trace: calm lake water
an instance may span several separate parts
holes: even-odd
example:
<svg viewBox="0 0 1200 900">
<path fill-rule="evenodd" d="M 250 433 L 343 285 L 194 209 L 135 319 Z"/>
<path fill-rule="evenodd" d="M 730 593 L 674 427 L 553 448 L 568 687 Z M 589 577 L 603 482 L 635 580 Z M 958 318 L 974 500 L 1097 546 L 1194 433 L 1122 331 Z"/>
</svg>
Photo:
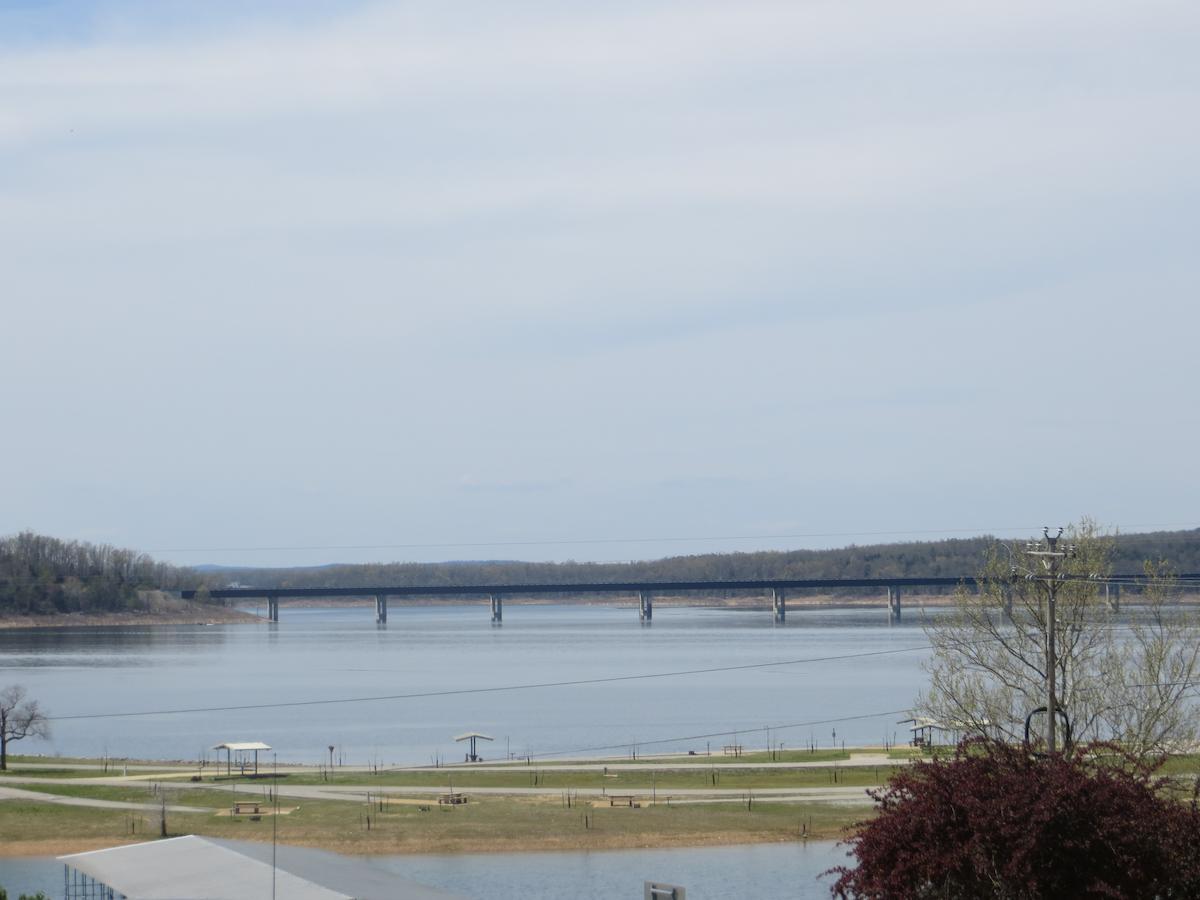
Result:
<svg viewBox="0 0 1200 900">
<path fill-rule="evenodd" d="M 828 880 L 819 878 L 820 873 L 845 861 L 844 850 L 831 842 L 815 842 L 805 845 L 755 845 L 715 848 L 508 854 L 477 854 L 381 857 L 365 858 L 358 863 L 366 870 L 393 874 L 422 884 L 480 900 L 557 900 L 566 896 L 583 900 L 640 900 L 645 879 L 685 886 L 689 900 L 730 900 L 737 897 L 759 900 L 812 900 L 829 897 Z M 7 887 L 11 896 L 42 890 L 52 897 L 62 897 L 62 864 L 52 859 L 0 859 L 0 884 Z"/>
<path fill-rule="evenodd" d="M 920 610 L 908 610 L 904 623 L 890 625 L 882 603 L 877 610 L 790 610 L 786 626 L 774 626 L 769 611 L 659 607 L 652 627 L 640 627 L 634 608 L 509 605 L 503 627 L 491 627 L 487 607 L 393 607 L 387 628 L 378 628 L 370 608 L 282 609 L 280 624 L 16 630 L 0 632 L 0 684 L 23 683 L 54 717 L 334 700 L 306 706 L 88 719 L 58 718 L 50 742 L 24 741 L 16 750 L 60 755 L 195 759 L 223 740 L 263 740 L 274 747 L 281 762 L 328 760 L 328 744 L 345 764 L 412 763 L 462 759 L 453 735 L 474 729 L 497 737 L 482 749 L 488 758 L 579 751 L 629 753 L 618 745 L 637 743 L 642 752 L 715 748 L 733 740 L 716 732 L 739 731 L 738 742 L 757 748 L 770 742 L 790 746 L 873 743 L 908 737 L 892 711 L 907 708 L 923 684 L 924 643 Z M 816 875 L 844 858 L 831 843 L 674 850 L 500 854 L 375 858 L 362 863 L 474 898 L 639 897 L 645 878 L 683 884 L 692 898 L 812 898 L 829 896 Z M 0 860 L 0 882 L 10 890 L 61 893 L 61 865 L 49 859 Z M 777 663 L 769 667 L 512 690 L 494 688 Z M 351 702 L 353 698 L 438 694 Z"/>
<path fill-rule="evenodd" d="M 103 718 L 57 718 L 50 742 L 28 740 L 15 748 L 24 753 L 196 760 L 221 741 L 260 740 L 272 745 L 281 761 L 314 762 L 328 758 L 328 745 L 345 764 L 425 763 L 462 758 L 453 736 L 473 729 L 496 737 L 482 752 L 489 758 L 569 752 L 636 743 L 642 752 L 705 748 L 731 742 L 728 736 L 678 738 L 739 730 L 738 741 L 750 747 L 766 746 L 768 725 L 772 744 L 790 746 L 874 743 L 907 737 L 892 711 L 908 707 L 923 683 L 922 650 L 869 656 L 860 655 L 923 646 L 920 610 L 910 610 L 903 624 L 889 625 L 882 602 L 878 610 L 790 610 L 787 626 L 774 626 L 769 611 L 659 607 L 652 627 L 641 627 L 632 608 L 508 605 L 503 627 L 492 627 L 486 607 L 393 608 L 387 627 L 376 627 L 371 608 L 283 609 L 280 624 L 0 630 L 0 683 L 22 683 L 53 717 L 321 701 L 315 705 Z M 751 665 L 793 660 L 773 667 L 511 690 L 497 688 Z M 419 694 L 389 701 L 355 699 Z M 831 723 L 854 715 L 871 718 Z"/>
</svg>

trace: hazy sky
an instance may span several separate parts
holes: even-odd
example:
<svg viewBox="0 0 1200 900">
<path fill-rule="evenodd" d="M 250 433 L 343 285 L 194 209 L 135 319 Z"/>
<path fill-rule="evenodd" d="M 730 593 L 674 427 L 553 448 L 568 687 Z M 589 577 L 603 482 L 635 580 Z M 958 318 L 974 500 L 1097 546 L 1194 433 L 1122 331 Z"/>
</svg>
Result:
<svg viewBox="0 0 1200 900">
<path fill-rule="evenodd" d="M 897 537 L 1033 528 L 1089 515 L 1120 528 L 1200 524 L 1196 458 L 1200 255 L 1200 5 L 1156 0 L 828 2 L 444 2 L 351 3 L 23 2 L 0 2 L 0 467 L 0 534 L 25 529 L 149 550 L 174 561 L 271 564 L 446 558 L 623 559 L 707 550 L 836 545 Z"/>
</svg>

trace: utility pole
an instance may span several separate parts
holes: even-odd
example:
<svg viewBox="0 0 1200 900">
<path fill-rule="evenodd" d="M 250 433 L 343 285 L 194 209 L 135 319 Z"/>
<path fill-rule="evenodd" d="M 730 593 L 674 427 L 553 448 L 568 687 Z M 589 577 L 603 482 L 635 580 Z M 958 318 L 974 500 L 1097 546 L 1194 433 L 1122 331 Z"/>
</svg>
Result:
<svg viewBox="0 0 1200 900">
<path fill-rule="evenodd" d="M 1056 638 L 1056 597 L 1058 584 L 1062 577 L 1061 566 L 1063 560 L 1075 554 L 1074 544 L 1061 549 L 1057 544 L 1063 533 L 1063 528 L 1059 527 L 1056 536 L 1050 536 L 1048 527 L 1044 527 L 1043 540 L 1039 542 L 1029 542 L 1025 555 L 1040 558 L 1042 574 L 1029 576 L 1045 584 L 1047 596 L 1046 637 L 1046 687 L 1047 691 L 1045 740 L 1047 753 L 1052 754 L 1057 751 L 1057 720 L 1058 710 L 1056 685 L 1057 665 Z"/>
</svg>

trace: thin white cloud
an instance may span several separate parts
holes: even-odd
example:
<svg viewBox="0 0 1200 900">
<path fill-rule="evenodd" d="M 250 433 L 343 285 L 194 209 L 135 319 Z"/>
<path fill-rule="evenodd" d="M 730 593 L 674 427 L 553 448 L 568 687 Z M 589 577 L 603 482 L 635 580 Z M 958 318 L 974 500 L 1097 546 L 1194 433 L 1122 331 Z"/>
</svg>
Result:
<svg viewBox="0 0 1200 900">
<path fill-rule="evenodd" d="M 158 123 L 368 109 L 399 103 L 419 105 L 468 96 L 491 98 L 604 92 L 656 92 L 779 61 L 811 65 L 879 66 L 939 55 L 962 57 L 1012 52 L 1106 51 L 1146 33 L 1160 40 L 1182 27 L 1195 27 L 1195 7 L 1167 0 L 1135 5 L 1119 2 L 966 4 L 935 0 L 910 4 L 819 2 L 649 5 L 633 13 L 546 17 L 546 9 L 511 15 L 446 15 L 437 5 L 379 6 L 318 27 L 268 29 L 190 44 L 177 39 L 168 46 L 139 43 L 18 51 L 0 57 L 0 94 L 6 101 L 0 136 L 10 146 L 75 125 L 116 129 L 153 121 Z"/>
<path fill-rule="evenodd" d="M 702 509 L 707 517 L 793 520 L 799 503 L 814 522 L 844 517 L 838 492 L 869 480 L 888 521 L 922 526 L 905 485 L 998 472 L 995 493 L 1016 510 L 1049 484 L 1033 476 L 1032 436 L 1083 442 L 1020 411 L 1004 440 L 995 431 L 1008 395 L 1032 395 L 1042 359 L 1082 373 L 1108 352 L 1130 362 L 1090 377 L 1106 391 L 1080 399 L 1074 412 L 1093 429 L 1114 398 L 1149 417 L 1179 415 L 1179 389 L 1200 377 L 1183 341 L 1196 327 L 1186 298 L 1194 281 L 1200 67 L 1193 46 L 1200 10 L 1184 2 L 755 2 L 739 4 L 380 4 L 330 21 L 154 33 L 0 53 L 0 298 L 11 340 L 0 360 L 4 383 L 33 385 L 0 398 L 0 420 L 20 423 L 26 439 L 0 445 L 5 470 L 30 473 L 5 514 L 58 532 L 132 515 L 111 539 L 138 544 L 148 521 L 180 536 L 157 544 L 211 546 L 223 512 L 257 491 L 273 514 L 256 545 L 285 545 L 311 491 L 345 498 L 345 515 L 402 543 L 410 528 L 481 540 L 589 515 L 616 524 L 635 507 L 653 532 L 681 531 L 652 484 L 749 478 L 758 491 L 740 506 Z M 1090 443 L 1098 467 L 1125 461 L 1133 442 L 1123 435 Z M 945 490 L 927 512 L 941 524 L 970 518 Z M 273 436 L 317 419 L 333 430 L 282 445 Z M 528 492 L 526 522 L 499 509 L 499 492 Z M 1152 494 L 1170 496 L 1173 465 L 1155 467 Z M 1131 303 L 1161 336 L 1135 341 Z M 1168 503 L 1140 521 L 1171 520 Z M 113 498 L 140 497 L 132 513 Z M 1015 457 L 1028 478 L 1008 478 Z"/>
</svg>

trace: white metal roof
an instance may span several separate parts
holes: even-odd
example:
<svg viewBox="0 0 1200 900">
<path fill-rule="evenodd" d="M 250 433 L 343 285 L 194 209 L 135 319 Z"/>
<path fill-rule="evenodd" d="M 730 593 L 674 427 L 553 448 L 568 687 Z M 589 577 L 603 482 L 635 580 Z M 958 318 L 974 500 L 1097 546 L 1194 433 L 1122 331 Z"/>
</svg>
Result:
<svg viewBox="0 0 1200 900">
<path fill-rule="evenodd" d="M 212 749 L 218 750 L 223 749 L 234 751 L 263 751 L 273 749 L 268 745 L 261 742 L 226 742 L 214 746 Z"/>
<path fill-rule="evenodd" d="M 125 895 L 130 900 L 263 900 L 275 896 L 296 900 L 355 900 L 351 896 L 331 890 L 196 836 L 180 837 L 59 857 L 60 861 Z"/>
<path fill-rule="evenodd" d="M 463 741 L 473 738 L 489 741 L 493 741 L 495 738 L 480 733 L 470 732 L 457 736 L 453 738 L 456 742 Z"/>
</svg>

